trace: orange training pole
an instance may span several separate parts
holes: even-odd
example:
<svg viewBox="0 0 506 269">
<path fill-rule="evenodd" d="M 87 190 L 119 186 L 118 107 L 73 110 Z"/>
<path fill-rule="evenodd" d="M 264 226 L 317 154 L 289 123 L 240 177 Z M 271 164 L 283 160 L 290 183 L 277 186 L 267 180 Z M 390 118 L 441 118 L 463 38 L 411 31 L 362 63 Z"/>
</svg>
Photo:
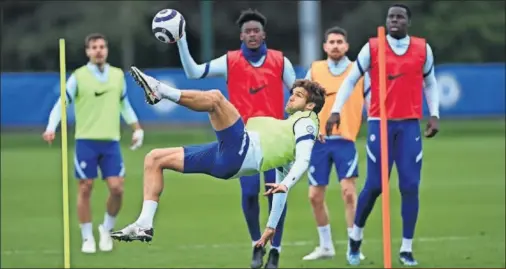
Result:
<svg viewBox="0 0 506 269">
<path fill-rule="evenodd" d="M 387 120 L 385 103 L 386 99 L 386 42 L 385 27 L 378 27 L 378 50 L 379 72 L 379 89 L 380 111 L 380 143 L 381 157 L 382 205 L 383 233 L 384 266 L 384 268 L 392 268 L 391 263 L 391 243 L 390 220 L 390 206 L 389 185 L 388 156 L 388 143 Z"/>
</svg>

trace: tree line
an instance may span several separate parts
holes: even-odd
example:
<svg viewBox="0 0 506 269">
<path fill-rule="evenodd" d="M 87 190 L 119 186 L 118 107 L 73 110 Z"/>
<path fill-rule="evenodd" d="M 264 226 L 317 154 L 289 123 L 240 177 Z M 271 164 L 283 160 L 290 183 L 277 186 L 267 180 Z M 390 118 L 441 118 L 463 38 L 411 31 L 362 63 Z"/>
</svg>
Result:
<svg viewBox="0 0 506 269">
<path fill-rule="evenodd" d="M 2 71 L 57 71 L 59 67 L 58 52 L 58 38 L 66 38 L 67 69 L 74 69 L 87 61 L 84 52 L 84 37 L 91 32 L 102 32 L 108 37 L 110 49 L 109 61 L 116 66 L 128 66 L 133 63 L 142 68 L 181 67 L 176 45 L 164 45 L 155 39 L 151 32 L 151 21 L 154 14 L 164 8 L 178 9 L 184 16 L 187 22 L 186 31 L 191 52 L 197 62 L 209 61 L 200 56 L 200 38 L 203 32 L 199 1 L 186 0 L 165 2 L 154 1 L 39 1 L 33 2 L 11 1 L 4 3 L 1 10 L 2 28 L 2 52 L 1 63 Z M 431 45 L 438 63 L 464 62 L 468 63 L 505 62 L 505 1 L 321 1 L 321 37 L 326 27 L 339 26 L 348 30 L 350 46 L 349 57 L 353 60 L 368 38 L 375 35 L 377 26 L 384 24 L 388 5 L 399 2 L 408 5 L 413 13 L 410 34 L 425 37 Z M 267 16 L 268 22 L 266 29 L 268 47 L 282 50 L 295 65 L 299 64 L 298 1 L 213 1 L 212 28 L 214 39 L 214 57 L 218 57 L 226 52 L 239 47 L 239 28 L 234 24 L 241 10 L 254 7 Z"/>
</svg>

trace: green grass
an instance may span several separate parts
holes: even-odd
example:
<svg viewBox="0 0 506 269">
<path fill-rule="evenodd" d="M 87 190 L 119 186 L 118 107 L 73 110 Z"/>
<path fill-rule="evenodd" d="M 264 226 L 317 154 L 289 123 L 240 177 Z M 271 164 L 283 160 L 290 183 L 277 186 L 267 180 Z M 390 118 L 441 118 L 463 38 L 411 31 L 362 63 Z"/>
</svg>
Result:
<svg viewBox="0 0 506 269">
<path fill-rule="evenodd" d="M 460 121 L 442 122 L 440 135 L 434 139 L 424 141 L 424 163 L 421 188 L 421 206 L 414 247 L 416 256 L 422 267 L 505 267 L 505 160 L 504 119 L 481 121 Z M 165 188 L 156 220 L 156 237 L 151 245 L 139 243 L 116 243 L 113 253 L 80 254 L 80 233 L 75 210 L 75 183 L 72 166 L 70 166 L 71 267 L 134 268 L 230 267 L 241 268 L 248 267 L 251 253 L 249 237 L 241 210 L 239 181 L 235 180 L 225 181 L 214 179 L 207 176 L 182 175 L 165 171 Z M 1 268 L 26 267 L 63 267 L 62 185 L 59 140 L 51 147 L 43 143 L 37 133 L 7 133 L 2 134 L 1 179 Z M 327 200 L 329 206 L 334 239 L 337 247 L 337 256 L 332 260 L 305 262 L 300 259 L 317 245 L 318 237 L 307 196 L 307 180 L 303 179 L 290 194 L 281 262 L 281 268 L 312 268 L 347 267 L 344 257 L 346 233 L 343 208 L 338 185 L 335 180 L 330 184 Z M 134 152 L 127 149 L 128 132 L 125 136 L 123 153 L 127 169 L 124 204 L 117 221 L 117 229 L 135 220 L 140 212 L 142 193 L 142 170 L 144 154 L 153 148 L 208 141 L 214 138 L 209 130 L 170 127 L 171 130 L 147 130 L 144 148 Z M 367 258 L 361 267 L 382 267 L 381 205 L 379 201 L 366 226 L 363 251 Z M 393 251 L 393 267 L 399 267 L 397 256 L 401 234 L 400 200 L 395 173 L 391 183 L 391 199 Z M 97 237 L 96 225 L 102 221 L 107 193 L 105 184 L 98 179 L 93 194 L 94 231 Z M 361 190 L 365 173 L 364 137 L 359 140 L 361 177 L 359 186 Z M 266 220 L 266 199 L 261 199 L 262 227 Z M 74 155 L 70 150 L 69 159 Z"/>
</svg>

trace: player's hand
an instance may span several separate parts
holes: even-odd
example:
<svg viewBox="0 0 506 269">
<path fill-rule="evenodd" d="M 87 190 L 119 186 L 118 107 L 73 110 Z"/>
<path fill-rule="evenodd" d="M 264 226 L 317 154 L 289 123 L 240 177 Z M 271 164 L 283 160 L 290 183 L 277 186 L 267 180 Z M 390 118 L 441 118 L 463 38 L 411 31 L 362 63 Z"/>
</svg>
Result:
<svg viewBox="0 0 506 269">
<path fill-rule="evenodd" d="M 433 116 L 429 119 L 429 120 L 426 126 L 426 129 L 424 135 L 428 138 L 434 137 L 438 132 L 439 130 L 439 121 L 437 117 Z"/>
<path fill-rule="evenodd" d="M 257 247 L 265 247 L 266 243 L 270 240 L 271 240 L 275 233 L 275 229 L 267 227 L 264 231 L 264 232 L 261 237 L 260 240 L 257 241 L 256 246 Z"/>
<path fill-rule="evenodd" d="M 50 144 L 52 144 L 52 143 L 55 138 L 55 132 L 51 131 L 45 131 L 42 136 L 44 140 Z"/>
<path fill-rule="evenodd" d="M 332 113 L 326 123 L 326 135 L 329 137 L 335 124 L 337 128 L 339 128 L 340 122 L 340 113 Z"/>
<path fill-rule="evenodd" d="M 280 193 L 285 193 L 288 191 L 288 187 L 282 184 L 272 183 L 266 183 L 265 185 L 271 188 L 264 193 L 265 196 L 271 195 L 269 194 Z"/>
<path fill-rule="evenodd" d="M 139 148 L 143 144 L 144 132 L 142 129 L 137 129 L 133 132 L 132 137 L 132 141 L 130 149 L 133 150 L 135 150 Z"/>
<path fill-rule="evenodd" d="M 325 135 L 320 133 L 318 136 L 318 140 L 322 143 L 325 143 Z"/>
</svg>

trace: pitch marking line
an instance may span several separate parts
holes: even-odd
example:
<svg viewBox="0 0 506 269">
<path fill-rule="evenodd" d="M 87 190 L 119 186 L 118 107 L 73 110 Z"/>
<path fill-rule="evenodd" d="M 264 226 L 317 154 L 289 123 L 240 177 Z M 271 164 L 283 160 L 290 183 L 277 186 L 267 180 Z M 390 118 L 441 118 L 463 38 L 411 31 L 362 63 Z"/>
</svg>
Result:
<svg viewBox="0 0 506 269">
<path fill-rule="evenodd" d="M 246 244 L 242 243 L 229 243 L 231 244 L 191 245 L 181 245 L 176 248 L 178 249 L 187 250 L 208 249 L 206 248 L 221 249 L 228 249 L 247 248 L 251 248 L 251 245 Z M 37 254 L 50 255 L 58 255 L 63 254 L 62 250 L 51 249 L 53 250 L 2 250 L 1 254 L 2 256 L 19 255 L 33 255 Z M 431 237 L 414 239 L 415 242 L 432 242 L 455 241 L 469 240 L 472 237 L 460 237 L 454 236 L 452 237 Z M 284 247 L 299 247 L 316 246 L 317 243 L 314 241 L 295 241 L 291 242 L 285 242 L 281 245 Z M 345 240 L 339 240 L 333 242 L 337 245 L 347 245 L 349 241 Z M 363 243 L 367 244 L 367 242 L 383 242 L 379 239 L 365 239 Z M 152 249 L 162 249 L 161 247 L 153 246 L 148 246 Z M 393 239 L 392 242 L 401 242 L 401 239 Z"/>
</svg>

